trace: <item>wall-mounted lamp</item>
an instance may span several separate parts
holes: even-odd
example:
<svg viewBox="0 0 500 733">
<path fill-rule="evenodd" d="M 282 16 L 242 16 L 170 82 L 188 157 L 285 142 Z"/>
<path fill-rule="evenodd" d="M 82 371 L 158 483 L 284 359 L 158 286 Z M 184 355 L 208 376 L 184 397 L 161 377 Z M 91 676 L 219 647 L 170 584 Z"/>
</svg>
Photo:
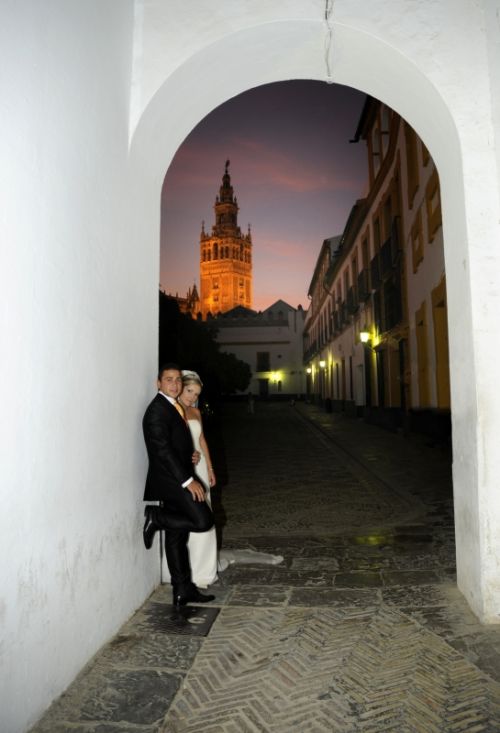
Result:
<svg viewBox="0 0 500 733">
<path fill-rule="evenodd" d="M 307 374 L 311 374 L 312 372 L 312 371 L 311 367 L 307 367 L 306 372 Z"/>
<path fill-rule="evenodd" d="M 371 336 L 368 330 L 361 330 L 359 334 L 360 340 L 363 344 L 366 344 L 371 340 Z"/>
<path fill-rule="evenodd" d="M 323 369 L 326 367 L 326 361 L 324 360 L 320 360 L 319 363 L 319 367 Z"/>
</svg>

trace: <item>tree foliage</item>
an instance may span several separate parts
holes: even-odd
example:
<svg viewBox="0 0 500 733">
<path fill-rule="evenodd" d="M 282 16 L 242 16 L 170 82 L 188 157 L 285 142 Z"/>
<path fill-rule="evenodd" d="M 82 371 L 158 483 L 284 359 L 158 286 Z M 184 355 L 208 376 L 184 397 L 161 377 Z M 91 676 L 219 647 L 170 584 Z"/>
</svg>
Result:
<svg viewBox="0 0 500 733">
<path fill-rule="evenodd" d="M 232 354 L 221 352 L 219 345 L 215 340 L 216 330 L 212 324 L 192 319 L 190 315 L 181 313 L 176 300 L 159 291 L 159 364 L 171 361 L 178 363 L 183 369 L 192 369 L 199 373 L 204 383 L 204 397 L 214 402 L 219 396 L 246 390 L 251 381 L 251 372 L 249 366 Z"/>
</svg>

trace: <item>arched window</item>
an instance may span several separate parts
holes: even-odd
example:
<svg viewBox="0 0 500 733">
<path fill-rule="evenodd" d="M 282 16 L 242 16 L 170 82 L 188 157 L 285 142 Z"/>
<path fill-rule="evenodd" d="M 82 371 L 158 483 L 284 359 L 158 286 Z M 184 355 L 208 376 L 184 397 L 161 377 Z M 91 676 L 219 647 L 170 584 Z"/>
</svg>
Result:
<svg viewBox="0 0 500 733">
<path fill-rule="evenodd" d="M 229 258 L 229 248 L 230 247 L 226 246 L 225 251 L 225 257 L 228 258 Z"/>
<path fill-rule="evenodd" d="M 202 261 L 206 261 L 206 252 L 204 249 L 202 252 Z"/>
<path fill-rule="evenodd" d="M 211 252 L 212 251 L 208 250 L 207 255 L 207 260 L 210 261 L 211 259 Z"/>
<path fill-rule="evenodd" d="M 213 260 L 218 259 L 218 244 L 216 243 L 214 244 L 213 253 Z"/>
</svg>

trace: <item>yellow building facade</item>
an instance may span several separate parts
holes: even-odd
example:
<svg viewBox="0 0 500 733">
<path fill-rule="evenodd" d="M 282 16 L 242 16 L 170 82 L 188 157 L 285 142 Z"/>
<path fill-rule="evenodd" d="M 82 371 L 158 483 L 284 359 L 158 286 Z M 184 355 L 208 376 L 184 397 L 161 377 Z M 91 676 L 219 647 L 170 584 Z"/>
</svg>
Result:
<svg viewBox="0 0 500 733">
<path fill-rule="evenodd" d="M 367 98 L 355 135 L 355 142 L 365 141 L 368 158 L 368 191 L 366 197 L 356 202 L 341 236 L 324 242 L 310 286 L 311 304 L 305 326 L 304 358 L 310 375 L 310 392 L 336 410 L 364 414 L 367 419 L 393 429 L 409 427 L 432 433 L 440 438 L 448 436 L 450 421 L 450 398 L 446 287 L 439 181 L 437 170 L 425 146 L 411 127 L 394 111 L 375 99 Z"/>
<path fill-rule="evenodd" d="M 215 221 L 210 234 L 206 232 L 203 223 L 200 239 L 200 296 L 202 317 L 206 320 L 208 313 L 213 315 L 226 312 L 237 306 L 252 308 L 252 239 L 249 225 L 247 233 L 243 235 L 238 224 L 238 203 L 231 184 L 228 159 L 226 163 L 221 185 L 214 205 Z"/>
</svg>

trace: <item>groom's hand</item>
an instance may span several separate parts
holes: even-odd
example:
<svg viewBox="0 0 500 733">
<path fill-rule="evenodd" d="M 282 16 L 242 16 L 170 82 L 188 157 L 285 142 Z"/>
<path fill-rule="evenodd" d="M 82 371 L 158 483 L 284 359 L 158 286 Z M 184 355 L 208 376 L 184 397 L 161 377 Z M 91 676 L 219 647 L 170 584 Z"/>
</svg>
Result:
<svg viewBox="0 0 500 733">
<path fill-rule="evenodd" d="M 186 488 L 191 494 L 194 501 L 205 501 L 205 492 L 201 484 L 197 480 L 193 480 Z"/>
</svg>

